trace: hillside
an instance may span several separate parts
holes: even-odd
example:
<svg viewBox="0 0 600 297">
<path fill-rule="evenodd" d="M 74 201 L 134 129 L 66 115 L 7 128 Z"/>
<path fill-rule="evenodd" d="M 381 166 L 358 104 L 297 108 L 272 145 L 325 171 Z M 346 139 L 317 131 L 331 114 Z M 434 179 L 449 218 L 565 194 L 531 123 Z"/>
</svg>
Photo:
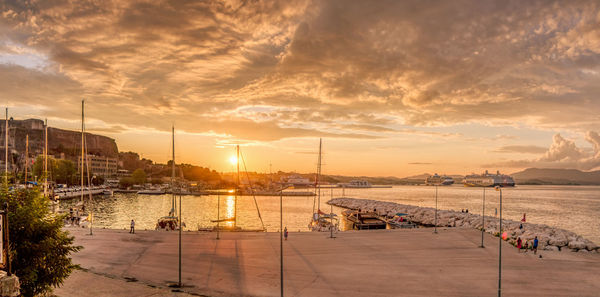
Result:
<svg viewBox="0 0 600 297">
<path fill-rule="evenodd" d="M 517 184 L 569 184 L 592 185 L 600 185 L 600 171 L 594 171 L 586 172 L 574 169 L 559 169 L 537 168 L 529 168 L 522 171 L 514 173 L 512 175 Z"/>
</svg>

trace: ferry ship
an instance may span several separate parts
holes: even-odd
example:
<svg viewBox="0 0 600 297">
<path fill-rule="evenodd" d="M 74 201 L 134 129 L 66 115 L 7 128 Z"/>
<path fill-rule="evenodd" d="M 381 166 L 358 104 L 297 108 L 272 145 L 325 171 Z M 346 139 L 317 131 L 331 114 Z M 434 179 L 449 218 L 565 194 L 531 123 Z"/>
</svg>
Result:
<svg viewBox="0 0 600 297">
<path fill-rule="evenodd" d="M 510 186 L 515 186 L 514 179 L 508 175 L 502 174 L 498 171 L 494 174 L 489 174 L 487 169 L 484 174 L 478 175 L 474 174 L 466 176 L 463 181 L 464 186 L 472 186 L 486 187 L 503 186 L 501 187 Z"/>
<path fill-rule="evenodd" d="M 454 182 L 453 178 L 448 176 L 440 176 L 436 173 L 432 176 L 427 177 L 425 181 L 426 185 L 452 185 Z"/>
</svg>

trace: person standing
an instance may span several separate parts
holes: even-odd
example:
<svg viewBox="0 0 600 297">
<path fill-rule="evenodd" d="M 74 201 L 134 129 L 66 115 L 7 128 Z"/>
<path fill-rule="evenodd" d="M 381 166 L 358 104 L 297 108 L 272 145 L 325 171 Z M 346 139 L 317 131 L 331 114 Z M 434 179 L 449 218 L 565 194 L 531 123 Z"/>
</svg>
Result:
<svg viewBox="0 0 600 297">
<path fill-rule="evenodd" d="M 498 210 L 496 207 L 495 209 L 495 216 L 496 218 L 498 214 Z"/>
<path fill-rule="evenodd" d="M 130 225 L 130 232 L 128 233 L 134 234 L 135 232 L 135 223 L 133 219 L 132 218 Z"/>
<path fill-rule="evenodd" d="M 288 231 L 286 226 L 284 229 L 284 238 L 287 242 L 288 235 Z"/>
<path fill-rule="evenodd" d="M 518 253 L 520 253 L 520 251 L 522 248 L 522 241 L 520 237 L 518 237 L 517 242 Z"/>
<path fill-rule="evenodd" d="M 532 248 L 534 252 L 534 255 L 537 254 L 537 250 L 538 244 L 539 243 L 538 240 L 537 236 L 535 236 L 535 239 L 534 239 Z"/>
<path fill-rule="evenodd" d="M 525 253 L 527 253 L 529 246 L 528 245 L 528 241 L 526 240 L 524 245 Z"/>
</svg>

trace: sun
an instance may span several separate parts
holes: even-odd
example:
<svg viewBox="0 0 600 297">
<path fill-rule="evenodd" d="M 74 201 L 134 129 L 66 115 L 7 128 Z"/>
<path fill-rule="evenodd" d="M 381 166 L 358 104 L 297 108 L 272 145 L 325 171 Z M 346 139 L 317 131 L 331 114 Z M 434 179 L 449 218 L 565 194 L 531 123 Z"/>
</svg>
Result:
<svg viewBox="0 0 600 297">
<path fill-rule="evenodd" d="M 229 159 L 229 161 L 232 165 L 236 165 L 238 162 L 238 161 L 237 157 L 233 156 L 232 155 Z"/>
</svg>

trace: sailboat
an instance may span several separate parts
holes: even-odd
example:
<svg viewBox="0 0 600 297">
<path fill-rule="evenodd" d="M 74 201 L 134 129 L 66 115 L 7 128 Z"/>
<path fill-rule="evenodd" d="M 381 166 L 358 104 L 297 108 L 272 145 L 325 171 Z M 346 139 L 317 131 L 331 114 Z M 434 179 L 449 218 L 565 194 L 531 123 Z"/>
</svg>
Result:
<svg viewBox="0 0 600 297">
<path fill-rule="evenodd" d="M 233 217 L 222 219 L 219 218 L 219 213 L 216 215 L 218 216 L 217 220 L 212 220 L 210 221 L 217 224 L 212 230 L 241 231 L 266 231 L 262 217 L 260 211 L 256 198 L 255 192 L 253 188 L 243 156 L 240 152 L 240 148 L 237 144 L 236 149 L 237 180 L 236 185 L 234 204 L 234 210 Z M 254 199 L 254 203 L 263 229 L 253 230 L 242 230 L 242 228 L 237 225 L 237 207 L 238 193 L 242 191 L 240 191 L 240 170 L 239 165 L 240 161 L 243 162 L 245 172 L 250 191 Z M 222 226 L 218 224 L 223 222 L 233 222 L 233 226 Z"/>
<path fill-rule="evenodd" d="M 322 161 L 322 140 L 320 137 L 319 146 L 319 153 L 317 165 L 317 171 L 315 179 L 315 187 L 316 197 L 313 199 L 313 212 L 312 219 L 308 226 L 311 231 L 323 232 L 324 231 L 338 230 L 339 223 L 336 215 L 332 213 L 327 214 L 320 210 L 320 200 L 321 196 L 320 181 Z M 315 209 L 315 199 L 317 199 L 317 205 Z"/>
<path fill-rule="evenodd" d="M 89 164 L 87 156 L 87 145 L 85 137 L 85 107 L 84 100 L 82 100 L 81 144 L 81 158 L 80 179 L 81 183 L 80 196 L 80 201 L 76 205 L 74 212 L 77 221 L 80 226 L 85 227 L 90 227 L 90 234 L 92 234 L 92 224 L 93 220 L 92 205 L 93 201 L 92 200 L 90 176 L 89 177 L 90 171 Z M 85 200 L 85 192 L 86 190 L 89 196 L 88 203 L 88 209 L 89 213 L 86 213 Z M 87 180 L 88 188 L 84 187 L 84 172 L 87 173 Z M 47 141 L 46 144 L 47 147 Z"/>
<path fill-rule="evenodd" d="M 172 128 L 172 165 L 171 188 L 172 198 L 171 205 L 172 207 L 167 216 L 162 217 L 158 219 L 156 226 L 156 230 L 174 231 L 180 228 L 180 224 L 179 218 L 177 215 L 176 190 L 175 189 L 175 157 L 174 130 L 174 125 Z"/>
</svg>

